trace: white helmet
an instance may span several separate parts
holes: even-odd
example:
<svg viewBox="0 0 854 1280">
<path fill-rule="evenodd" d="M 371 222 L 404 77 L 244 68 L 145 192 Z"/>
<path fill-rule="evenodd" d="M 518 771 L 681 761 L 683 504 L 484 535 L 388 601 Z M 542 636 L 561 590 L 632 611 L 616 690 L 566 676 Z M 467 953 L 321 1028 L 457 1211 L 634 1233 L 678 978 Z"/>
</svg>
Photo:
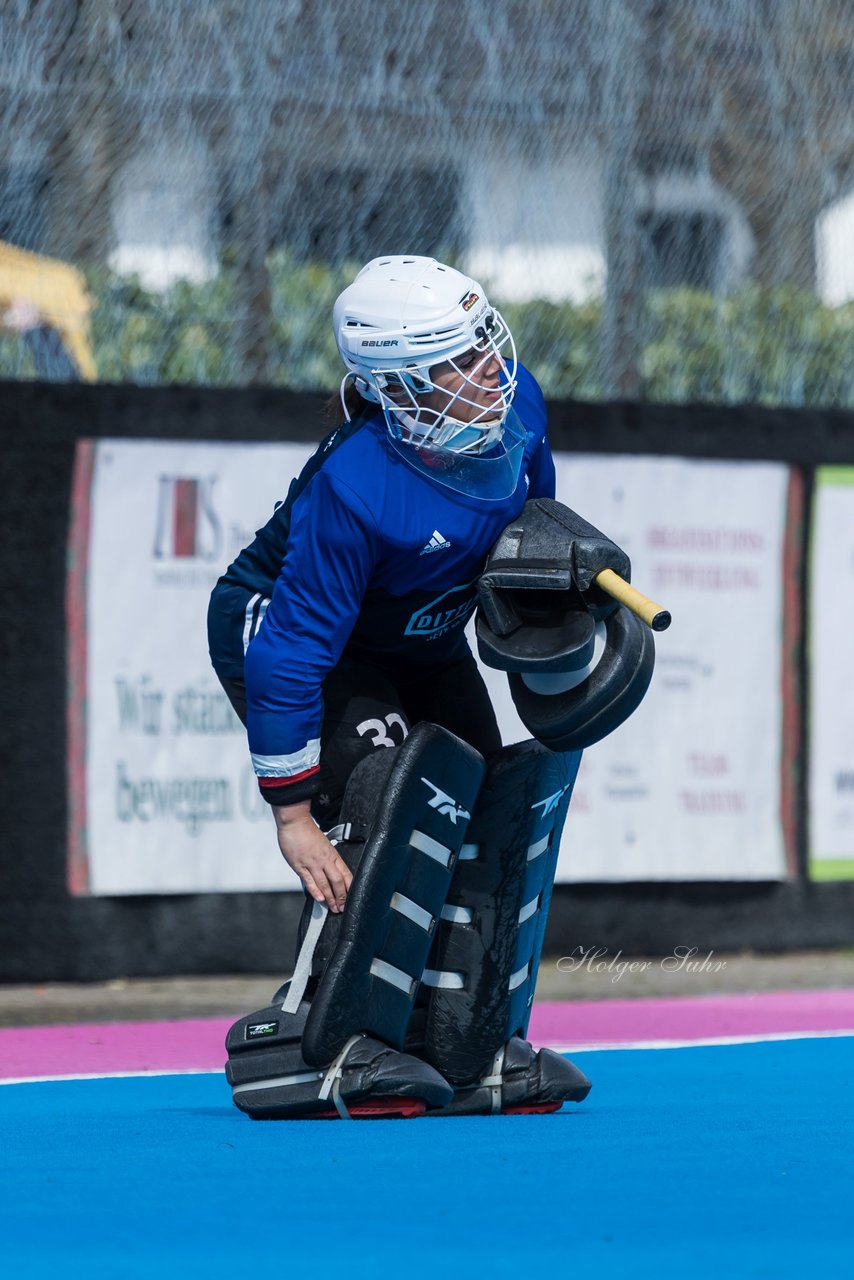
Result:
<svg viewBox="0 0 854 1280">
<path fill-rule="evenodd" d="M 481 455 L 493 449 L 501 441 L 516 385 L 516 351 L 510 331 L 499 312 L 491 307 L 481 286 L 468 276 L 431 258 L 414 256 L 386 256 L 370 261 L 334 304 L 333 323 L 337 345 L 348 372 L 342 383 L 342 401 L 346 384 L 351 378 L 362 397 L 382 406 L 391 439 L 411 445 L 447 450 L 457 454 Z M 443 387 L 436 384 L 430 374 L 444 365 Z"/>
</svg>

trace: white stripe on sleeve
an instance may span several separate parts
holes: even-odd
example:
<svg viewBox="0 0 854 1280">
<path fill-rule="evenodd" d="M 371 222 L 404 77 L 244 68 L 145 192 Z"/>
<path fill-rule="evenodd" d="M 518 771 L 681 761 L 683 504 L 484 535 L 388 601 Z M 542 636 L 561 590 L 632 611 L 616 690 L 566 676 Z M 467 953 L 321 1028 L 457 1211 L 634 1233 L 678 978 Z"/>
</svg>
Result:
<svg viewBox="0 0 854 1280">
<path fill-rule="evenodd" d="M 320 738 L 309 741 L 302 750 L 286 755 L 263 755 L 252 753 L 252 763 L 257 777 L 279 777 L 286 778 L 306 771 L 319 763 L 320 753 Z"/>
</svg>

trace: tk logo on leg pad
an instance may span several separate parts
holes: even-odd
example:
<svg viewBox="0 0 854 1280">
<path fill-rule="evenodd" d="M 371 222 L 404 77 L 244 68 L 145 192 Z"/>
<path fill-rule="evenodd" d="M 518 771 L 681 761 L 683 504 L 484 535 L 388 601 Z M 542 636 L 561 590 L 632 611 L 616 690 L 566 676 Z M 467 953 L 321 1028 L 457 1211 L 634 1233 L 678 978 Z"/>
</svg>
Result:
<svg viewBox="0 0 854 1280">
<path fill-rule="evenodd" d="M 572 784 L 568 784 L 559 791 L 541 801 L 535 803 L 531 806 L 532 810 L 543 805 L 543 812 L 541 816 L 544 817 L 556 810 L 561 799 Z"/>
<path fill-rule="evenodd" d="M 455 825 L 458 817 L 470 818 L 471 814 L 464 808 L 458 806 L 453 798 L 442 791 L 434 784 L 424 777 L 420 779 L 434 792 L 434 796 L 428 801 L 429 805 L 448 817 Z"/>
<path fill-rule="evenodd" d="M 278 1032 L 278 1021 L 262 1023 L 249 1025 L 246 1029 L 246 1039 L 254 1039 L 274 1035 Z"/>
</svg>

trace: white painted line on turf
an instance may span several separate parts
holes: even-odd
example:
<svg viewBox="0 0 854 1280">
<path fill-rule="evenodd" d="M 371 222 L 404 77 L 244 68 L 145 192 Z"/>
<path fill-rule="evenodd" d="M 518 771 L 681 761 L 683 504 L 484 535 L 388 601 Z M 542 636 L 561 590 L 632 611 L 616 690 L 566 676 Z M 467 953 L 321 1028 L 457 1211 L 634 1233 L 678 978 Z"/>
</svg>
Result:
<svg viewBox="0 0 854 1280">
<path fill-rule="evenodd" d="M 722 1046 L 794 1040 L 854 1037 L 854 1029 L 812 1030 L 687 1039 L 670 1039 L 618 1042 L 582 1042 L 550 1044 L 546 1047 L 563 1054 L 612 1050 L 659 1050 Z"/>
<path fill-rule="evenodd" d="M 619 1050 L 662 1050 L 735 1045 L 796 1040 L 854 1037 L 854 1028 L 848 1029 L 794 1031 L 751 1035 L 712 1037 L 697 1039 L 612 1042 L 590 1042 L 552 1043 L 542 1046 L 562 1054 Z M 223 1075 L 221 1069 L 190 1068 L 172 1069 L 34 1076 L 0 1078 L 0 1086 L 22 1084 L 67 1082 L 93 1080 L 149 1078 L 191 1075 Z"/>
<path fill-rule="evenodd" d="M 183 1075 L 224 1075 L 221 1069 L 192 1068 L 180 1069 L 173 1069 L 132 1071 L 122 1072 L 83 1073 L 21 1077 L 0 1078 L 0 1086 L 22 1084 L 114 1079 L 127 1079 Z"/>
</svg>

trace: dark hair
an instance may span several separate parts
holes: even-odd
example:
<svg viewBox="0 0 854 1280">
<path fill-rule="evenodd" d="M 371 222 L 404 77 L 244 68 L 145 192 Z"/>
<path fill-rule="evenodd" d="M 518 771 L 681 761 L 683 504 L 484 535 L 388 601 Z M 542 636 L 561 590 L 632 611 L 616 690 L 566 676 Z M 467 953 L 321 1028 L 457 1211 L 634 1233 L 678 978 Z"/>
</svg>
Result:
<svg viewBox="0 0 854 1280">
<path fill-rule="evenodd" d="M 360 394 L 352 382 L 348 381 L 344 389 L 344 401 L 348 414 L 352 420 L 366 411 L 376 408 Z M 340 393 L 336 392 L 324 405 L 324 417 L 332 426 L 340 423 L 342 415 L 342 406 Z"/>
</svg>

